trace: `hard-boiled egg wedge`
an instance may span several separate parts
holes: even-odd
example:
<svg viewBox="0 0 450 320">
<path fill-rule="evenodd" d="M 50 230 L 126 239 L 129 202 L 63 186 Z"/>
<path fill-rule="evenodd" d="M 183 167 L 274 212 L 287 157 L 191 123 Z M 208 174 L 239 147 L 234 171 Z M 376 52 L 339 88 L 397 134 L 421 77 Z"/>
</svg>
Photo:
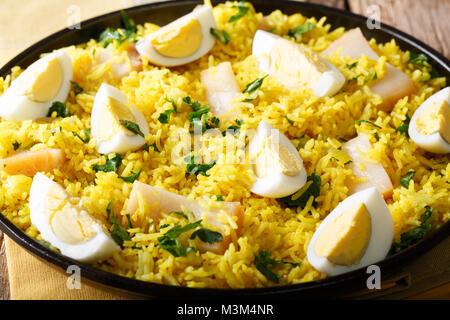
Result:
<svg viewBox="0 0 450 320">
<path fill-rule="evenodd" d="M 53 102 L 58 101 L 63 102 L 66 100 L 71 88 L 71 81 L 73 77 L 72 58 L 63 50 L 59 50 L 48 55 L 38 60 L 32 64 L 18 77 L 11 83 L 11 85 L 0 98 L 0 116 L 5 119 L 11 121 L 34 120 L 41 118 L 46 117 Z"/>
<path fill-rule="evenodd" d="M 345 83 L 345 78 L 337 68 L 312 50 L 302 45 L 273 34 L 259 29 L 255 34 L 253 41 L 252 54 L 257 57 L 260 70 L 274 77 L 283 85 L 288 89 L 295 89 L 302 86 L 306 86 L 312 89 L 314 95 L 318 97 L 331 96 L 338 92 Z"/>
<path fill-rule="evenodd" d="M 81 262 L 91 263 L 106 259 L 115 252 L 121 249 L 110 236 L 103 224 L 95 219 L 87 212 L 68 194 L 64 188 L 41 173 L 37 173 L 34 178 L 31 186 L 29 206 L 30 208 L 30 218 L 32 223 L 40 232 L 43 239 L 60 250 L 62 254 Z"/>
<path fill-rule="evenodd" d="M 408 133 L 411 138 L 417 145 L 430 152 L 444 154 L 450 152 L 450 87 L 446 87 L 433 95 L 423 102 L 415 112 L 412 117 L 409 125 L 409 129 Z"/>
<path fill-rule="evenodd" d="M 144 136 L 149 133 L 149 127 L 143 114 L 136 108 L 132 106 L 128 106 L 127 98 L 120 90 L 105 83 L 103 83 L 96 94 L 91 116 L 91 131 L 92 137 L 96 139 L 97 149 L 99 153 L 105 154 L 114 152 L 119 153 L 124 153 L 130 150 L 136 150 L 145 144 Z M 130 125 L 136 129 L 141 130 L 130 130 Z"/>
<path fill-rule="evenodd" d="M 373 264 L 385 258 L 389 251 L 393 240 L 394 226 L 391 214 L 383 198 L 376 188 L 373 187 L 353 194 L 340 203 L 322 222 L 315 232 L 309 244 L 307 252 L 307 259 L 314 268 L 331 276 L 344 273 Z"/>
<path fill-rule="evenodd" d="M 249 154 L 256 180 L 251 188 L 251 192 L 261 196 L 272 198 L 281 198 L 292 194 L 297 191 L 305 184 L 307 176 L 302 160 L 294 146 L 287 137 L 271 125 L 262 120 L 258 125 L 256 133 L 249 143 Z"/>
<path fill-rule="evenodd" d="M 192 12 L 176 20 L 143 38 L 136 44 L 137 51 L 143 56 L 147 57 L 150 62 L 162 66 L 177 66 L 189 63 L 198 59 L 207 53 L 213 46 L 215 42 L 214 38 L 210 33 L 210 28 L 216 28 L 216 24 L 211 7 L 206 4 L 196 9 Z"/>
</svg>

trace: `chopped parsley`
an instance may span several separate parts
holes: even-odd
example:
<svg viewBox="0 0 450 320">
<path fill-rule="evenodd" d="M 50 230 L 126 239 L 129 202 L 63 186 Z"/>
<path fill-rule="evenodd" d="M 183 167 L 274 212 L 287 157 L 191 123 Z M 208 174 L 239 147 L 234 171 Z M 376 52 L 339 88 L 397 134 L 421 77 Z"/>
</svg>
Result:
<svg viewBox="0 0 450 320">
<path fill-rule="evenodd" d="M 216 201 L 224 201 L 224 199 L 222 195 L 216 195 L 215 198 L 216 196 Z"/>
<path fill-rule="evenodd" d="M 189 119 L 194 127 L 194 133 L 200 128 L 202 133 L 209 129 L 218 128 L 220 120 L 216 117 L 211 117 L 210 111 L 211 107 L 207 105 L 203 105 L 198 101 L 192 102 L 190 97 L 188 96 L 183 98 L 183 102 L 191 108 L 192 112 L 189 113 Z"/>
<path fill-rule="evenodd" d="M 190 239 L 194 239 L 197 237 L 202 241 L 211 244 L 218 242 L 222 242 L 223 238 L 221 233 L 204 228 L 200 228 L 192 233 L 190 237 Z"/>
<path fill-rule="evenodd" d="M 354 123 L 358 125 L 360 125 L 362 123 L 367 123 L 377 128 L 381 128 L 381 127 L 372 122 L 368 120 L 360 119 L 362 120 L 355 120 Z"/>
<path fill-rule="evenodd" d="M 352 69 L 356 67 L 358 63 L 358 61 L 356 61 L 350 64 L 346 64 L 345 68 L 350 69 Z"/>
<path fill-rule="evenodd" d="M 228 44 L 231 39 L 230 35 L 224 30 L 220 30 L 215 28 L 210 28 L 210 34 L 214 36 L 218 41 L 224 44 Z"/>
<path fill-rule="evenodd" d="M 430 230 L 431 226 L 429 222 L 433 212 L 433 208 L 429 206 L 425 206 L 425 212 L 421 216 L 422 221 L 420 226 L 416 227 L 411 230 L 401 234 L 400 237 L 400 242 L 394 242 L 390 253 L 396 253 L 406 248 L 415 244 L 424 238 L 425 234 Z"/>
<path fill-rule="evenodd" d="M 17 141 L 13 143 L 12 144 L 15 151 L 20 147 L 20 145 Z"/>
<path fill-rule="evenodd" d="M 406 116 L 406 118 L 403 124 L 396 128 L 396 132 L 398 132 L 404 134 L 409 138 L 409 132 L 408 134 L 410 119 L 410 118 L 407 113 Z"/>
<path fill-rule="evenodd" d="M 417 54 L 410 52 L 410 57 L 408 61 L 407 60 L 407 64 L 412 64 L 419 67 L 426 67 L 429 71 L 432 80 L 432 78 L 440 77 L 439 73 L 434 67 L 429 64 L 428 58 L 425 54 L 421 53 Z"/>
<path fill-rule="evenodd" d="M 89 142 L 91 138 L 91 128 L 85 128 L 83 129 L 84 137 L 86 138 L 82 138 L 77 132 L 73 131 L 72 132 L 73 135 L 81 140 L 85 144 Z"/>
<path fill-rule="evenodd" d="M 100 171 L 107 172 L 116 172 L 122 163 L 122 156 L 119 154 L 115 154 L 114 158 L 109 158 L 106 154 L 105 156 L 106 162 L 104 165 L 94 164 L 92 168 L 96 172 Z"/>
<path fill-rule="evenodd" d="M 210 176 L 205 173 L 210 169 L 216 164 L 216 163 L 215 159 L 212 163 L 208 164 L 195 164 L 197 157 L 193 156 L 188 156 L 184 159 L 187 164 L 186 167 L 186 171 L 187 173 L 196 175 L 200 174 L 207 177 Z"/>
<path fill-rule="evenodd" d="M 229 22 L 234 22 L 240 19 L 247 14 L 250 9 L 246 1 L 240 1 L 237 5 L 233 5 L 233 8 L 238 9 L 238 12 L 231 17 L 230 18 L 228 21 Z"/>
<path fill-rule="evenodd" d="M 305 24 L 299 25 L 293 29 L 290 29 L 287 34 L 290 37 L 294 38 L 295 40 L 299 40 L 301 39 L 301 35 L 310 31 L 314 29 L 316 26 L 315 24 L 310 22 L 306 22 Z"/>
<path fill-rule="evenodd" d="M 73 81 L 71 81 L 73 91 L 74 91 L 75 96 L 83 92 L 84 90 L 77 82 Z"/>
<path fill-rule="evenodd" d="M 166 250 L 176 257 L 183 256 L 187 256 L 187 253 L 197 251 L 192 247 L 186 247 L 177 239 L 180 235 L 188 231 L 192 230 L 196 228 L 201 224 L 202 220 L 199 220 L 195 222 L 188 224 L 184 226 L 177 226 L 173 227 L 167 231 L 164 235 L 159 237 L 158 240 L 159 241 L 158 248 Z"/>
<path fill-rule="evenodd" d="M 293 126 L 294 124 L 294 122 L 290 119 L 289 119 L 287 115 L 285 115 L 285 119 L 287 120 L 289 124 Z"/>
<path fill-rule="evenodd" d="M 176 104 L 175 103 L 173 99 L 170 99 L 166 97 L 165 99 L 166 101 L 171 103 L 173 108 L 174 109 L 169 109 L 160 114 L 158 120 L 161 123 L 167 124 L 170 120 L 170 115 L 173 113 L 178 113 Z"/>
<path fill-rule="evenodd" d="M 142 168 L 140 168 L 137 172 L 131 171 L 131 175 L 127 177 L 119 176 L 118 177 L 124 181 L 127 182 L 132 183 L 136 180 L 137 180 L 142 170 Z"/>
<path fill-rule="evenodd" d="M 173 211 L 169 213 L 171 214 L 175 214 L 187 219 L 188 219 L 188 216 L 182 211 Z"/>
<path fill-rule="evenodd" d="M 113 239 L 118 245 L 123 246 L 123 242 L 131 239 L 129 234 L 126 228 L 121 224 L 119 220 L 112 212 L 113 200 L 110 200 L 106 208 L 107 215 L 109 220 L 112 224 L 111 235 Z"/>
<path fill-rule="evenodd" d="M 227 131 L 233 135 L 237 134 L 239 132 L 242 125 L 244 121 L 239 119 L 235 119 L 234 122 L 234 124 L 230 126 L 224 131 L 222 132 L 223 136 L 225 136 Z"/>
<path fill-rule="evenodd" d="M 54 101 L 47 114 L 47 117 L 51 117 L 54 111 L 55 113 L 56 111 L 56 116 L 59 117 L 67 117 L 69 113 L 68 114 L 68 109 L 65 103 L 57 101 Z"/>
<path fill-rule="evenodd" d="M 264 76 L 253 81 L 249 83 L 243 91 L 242 93 L 248 93 L 249 95 L 253 93 L 260 88 L 262 84 L 264 79 L 268 76 L 268 74 Z M 253 98 L 254 99 L 249 99 L 251 100 L 255 99 Z M 249 100 L 248 98 L 246 101 Z"/>
<path fill-rule="evenodd" d="M 137 41 L 136 26 L 134 23 L 123 10 L 121 12 L 123 28 L 113 29 L 115 28 L 108 28 L 100 34 L 99 38 L 99 42 L 105 47 L 112 43 L 116 43 L 116 47 L 117 47 L 124 43 L 128 41 L 135 42 Z"/>
<path fill-rule="evenodd" d="M 136 134 L 142 137 L 144 137 L 144 135 L 140 128 L 138 124 L 128 120 L 119 120 L 119 123 L 127 129 Z"/>
<path fill-rule="evenodd" d="M 152 147 L 156 152 L 160 152 L 160 151 L 157 146 L 156 143 L 154 143 L 151 145 L 145 144 L 144 149 L 144 150 L 149 151 L 149 147 Z"/>
<path fill-rule="evenodd" d="M 292 195 L 286 197 L 280 198 L 277 200 L 283 203 L 289 207 L 296 207 L 300 206 L 300 207 L 304 208 L 310 197 L 314 198 L 312 206 L 316 208 L 318 204 L 315 199 L 320 195 L 320 189 L 322 181 L 320 176 L 313 173 L 307 177 L 306 184 L 298 191 Z"/>
<path fill-rule="evenodd" d="M 408 189 L 409 187 L 409 182 L 412 180 L 415 173 L 415 171 L 409 170 L 406 174 L 406 176 L 400 179 L 400 182 L 402 186 Z"/>
<path fill-rule="evenodd" d="M 280 260 L 275 260 L 270 258 L 271 254 L 270 251 L 261 250 L 255 257 L 254 263 L 256 268 L 266 277 L 271 281 L 275 283 L 279 283 L 280 281 L 287 282 L 273 271 L 271 269 L 276 267 L 282 264 L 288 264 L 294 267 L 299 266 L 301 263 L 297 263 Z"/>
</svg>

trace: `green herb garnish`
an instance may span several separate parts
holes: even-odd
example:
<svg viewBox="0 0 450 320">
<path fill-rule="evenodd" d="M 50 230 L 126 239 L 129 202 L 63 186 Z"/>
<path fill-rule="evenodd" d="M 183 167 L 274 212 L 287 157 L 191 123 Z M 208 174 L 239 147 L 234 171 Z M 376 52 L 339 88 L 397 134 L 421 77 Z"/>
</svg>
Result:
<svg viewBox="0 0 450 320">
<path fill-rule="evenodd" d="M 297 40 L 299 40 L 301 39 L 301 35 L 310 31 L 314 29 L 316 26 L 315 24 L 310 22 L 305 22 L 307 23 L 298 26 L 293 29 L 290 29 L 287 34 L 288 36 L 293 38 Z"/>
<path fill-rule="evenodd" d="M 255 80 L 248 84 L 247 85 L 245 89 L 244 89 L 242 93 L 248 93 L 250 94 L 254 92 L 262 86 L 263 80 L 269 75 L 266 75 L 262 77 Z"/>
<path fill-rule="evenodd" d="M 224 201 L 224 199 L 222 195 L 216 195 L 216 201 Z"/>
<path fill-rule="evenodd" d="M 358 125 L 360 125 L 362 123 L 367 123 L 377 128 L 381 128 L 381 127 L 372 122 L 371 121 L 362 119 L 363 120 L 355 120 L 354 123 Z"/>
<path fill-rule="evenodd" d="M 210 34 L 214 36 L 219 41 L 224 44 L 228 44 L 228 43 L 231 39 L 229 34 L 224 30 L 220 30 L 215 28 L 210 28 Z"/>
<path fill-rule="evenodd" d="M 350 64 L 346 64 L 345 68 L 350 69 L 352 69 L 357 66 L 358 62 L 359 61 L 356 61 Z"/>
<path fill-rule="evenodd" d="M 196 228 L 201 225 L 202 219 L 195 222 L 188 224 L 184 226 L 177 226 L 173 227 L 167 231 L 164 235 L 158 238 L 159 243 L 157 247 L 166 250 L 176 257 L 183 256 L 187 256 L 188 253 L 196 250 L 192 247 L 186 247 L 179 242 L 178 237 L 182 234 L 188 231 L 192 230 Z"/>
<path fill-rule="evenodd" d="M 275 283 L 279 283 L 280 281 L 287 282 L 273 271 L 270 269 L 276 267 L 282 264 L 288 264 L 294 267 L 299 266 L 301 263 L 296 263 L 279 260 L 275 260 L 270 258 L 271 254 L 270 251 L 261 250 L 255 257 L 254 263 L 256 268 L 266 277 L 271 281 Z"/>
<path fill-rule="evenodd" d="M 237 134 L 239 132 L 242 125 L 244 121 L 239 119 L 235 119 L 234 122 L 236 124 L 234 124 L 230 126 L 224 131 L 222 133 L 223 136 L 226 136 L 227 131 L 233 135 Z"/>
<path fill-rule="evenodd" d="M 403 124 L 396 128 L 396 132 L 402 133 L 406 135 L 409 139 L 409 131 L 408 133 L 409 128 L 410 118 L 407 113 L 406 116 L 406 118 Z"/>
<path fill-rule="evenodd" d="M 57 117 L 67 117 L 68 115 L 68 109 L 65 103 L 60 102 L 58 101 L 54 101 L 47 114 L 47 117 L 51 117 L 54 111 L 55 112 L 56 112 Z"/>
<path fill-rule="evenodd" d="M 20 147 L 20 145 L 17 141 L 13 143 L 12 144 L 15 151 Z"/>
<path fill-rule="evenodd" d="M 194 127 L 194 132 L 200 129 L 202 133 L 209 129 L 218 128 L 220 120 L 216 117 L 209 118 L 211 117 L 210 112 L 211 107 L 207 105 L 203 105 L 198 101 L 192 102 L 190 97 L 188 96 L 183 98 L 183 102 L 191 108 L 192 112 L 189 113 L 189 119 Z"/>
<path fill-rule="evenodd" d="M 415 244 L 424 238 L 425 234 L 430 230 L 431 224 L 427 222 L 431 217 L 434 209 L 429 206 L 425 206 L 425 212 L 421 216 L 422 221 L 421 225 L 411 230 L 401 234 L 400 238 L 400 242 L 394 242 L 390 253 L 395 253 Z"/>
<path fill-rule="evenodd" d="M 175 103 L 173 99 L 170 99 L 166 97 L 165 99 L 166 101 L 171 103 L 173 108 L 174 109 L 171 109 L 167 110 L 160 114 L 158 121 L 165 124 L 169 123 L 170 119 L 170 115 L 173 113 L 178 113 L 176 104 Z"/>
<path fill-rule="evenodd" d="M 80 139 L 85 144 L 89 142 L 91 138 L 91 128 L 84 128 L 83 131 L 85 138 L 83 138 L 76 132 L 72 131 L 72 134 L 76 137 Z"/>
<path fill-rule="evenodd" d="M 142 137 L 144 137 L 144 135 L 140 129 L 139 125 L 138 124 L 128 120 L 119 120 L 120 124 L 132 132 Z"/>
<path fill-rule="evenodd" d="M 294 122 L 290 119 L 289 119 L 287 115 L 285 115 L 285 119 L 287 120 L 289 124 L 293 126 L 294 124 Z"/>
<path fill-rule="evenodd" d="M 187 215 L 182 211 L 173 211 L 169 213 L 171 214 L 175 214 L 187 219 L 189 219 Z"/>
<path fill-rule="evenodd" d="M 119 220 L 112 212 L 113 200 L 110 200 L 106 208 L 107 215 L 109 220 L 112 224 L 111 236 L 116 243 L 121 246 L 122 246 L 124 241 L 129 240 L 131 239 L 129 234 L 126 228 L 121 224 Z"/>
<path fill-rule="evenodd" d="M 119 176 L 118 177 L 124 181 L 126 182 L 133 183 L 139 176 L 142 170 L 142 168 L 140 168 L 137 172 L 131 171 L 131 175 L 127 177 Z"/>
<path fill-rule="evenodd" d="M 218 242 L 221 242 L 223 239 L 222 234 L 218 232 L 213 231 L 209 229 L 204 228 L 200 228 L 192 233 L 190 237 L 191 240 L 196 238 L 197 237 L 202 241 L 211 244 Z"/>
<path fill-rule="evenodd" d="M 205 173 L 210 169 L 216 164 L 216 163 L 215 159 L 212 163 L 208 164 L 196 164 L 195 162 L 197 158 L 198 157 L 192 156 L 188 156 L 184 159 L 187 164 L 186 167 L 186 171 L 187 173 L 196 175 L 200 174 L 207 177 L 210 176 Z"/>
<path fill-rule="evenodd" d="M 400 179 L 400 182 L 402 186 L 408 189 L 409 187 L 409 183 L 412 179 L 415 173 L 416 172 L 411 170 L 406 173 L 406 176 Z"/>
<path fill-rule="evenodd" d="M 123 28 L 113 29 L 115 28 L 108 28 L 100 34 L 99 38 L 99 42 L 105 47 L 112 43 L 116 42 L 116 48 L 122 44 L 127 41 L 136 42 L 137 40 L 136 27 L 133 21 L 128 17 L 126 13 L 122 10 L 121 12 Z"/>
<path fill-rule="evenodd" d="M 417 54 L 410 52 L 410 57 L 408 61 L 407 60 L 407 64 L 412 64 L 419 67 L 427 67 L 431 77 L 431 79 L 435 78 L 440 77 L 439 73 L 434 67 L 429 64 L 428 58 L 425 54 L 421 53 Z"/>
<path fill-rule="evenodd" d="M 105 156 L 106 162 L 104 165 L 94 164 L 92 168 L 96 172 L 100 171 L 107 172 L 116 172 L 122 163 L 122 156 L 119 154 L 115 154 L 115 158 L 109 158 L 106 154 Z"/>
<path fill-rule="evenodd" d="M 250 7 L 248 6 L 246 1 L 241 1 L 237 4 L 232 7 L 238 9 L 238 12 L 229 19 L 228 22 L 234 22 L 238 20 L 247 14 L 250 9 Z"/>
<path fill-rule="evenodd" d="M 283 203 L 289 207 L 296 207 L 300 206 L 300 207 L 304 208 L 310 197 L 314 198 L 312 205 L 313 207 L 317 207 L 318 204 L 315 199 L 320 195 L 320 189 L 322 181 L 320 176 L 313 173 L 307 177 L 307 181 L 304 187 L 303 187 L 298 191 L 292 195 L 278 199 L 278 201 Z"/>
<path fill-rule="evenodd" d="M 75 96 L 83 92 L 84 90 L 77 82 L 73 81 L 71 81 L 72 86 Z"/>
</svg>

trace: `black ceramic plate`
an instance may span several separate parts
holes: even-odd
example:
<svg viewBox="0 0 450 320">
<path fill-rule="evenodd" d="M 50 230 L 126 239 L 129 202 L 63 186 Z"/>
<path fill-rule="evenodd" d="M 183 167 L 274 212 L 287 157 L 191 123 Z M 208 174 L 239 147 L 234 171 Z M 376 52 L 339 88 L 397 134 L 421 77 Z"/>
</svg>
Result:
<svg viewBox="0 0 450 320">
<path fill-rule="evenodd" d="M 287 298 L 337 298 L 352 291 L 365 288 L 368 275 L 365 268 L 348 273 L 321 280 L 295 285 L 250 289 L 199 289 L 156 284 L 127 278 L 97 269 L 61 255 L 47 248 L 28 236 L 0 214 L 0 229 L 16 242 L 39 258 L 45 260 L 64 273 L 70 265 L 79 265 L 82 278 L 92 284 L 115 291 L 127 292 L 141 296 L 171 299 L 200 299 L 232 297 L 256 297 L 273 296 Z M 251 0 L 256 10 L 267 14 L 277 9 L 286 14 L 300 13 L 306 16 L 327 17 L 327 22 L 334 28 L 343 26 L 348 29 L 359 26 L 367 38 L 374 38 L 379 42 L 387 42 L 394 38 L 402 50 L 409 50 L 416 53 L 425 53 L 430 59 L 432 64 L 440 74 L 447 77 L 447 83 L 450 77 L 450 61 L 436 51 L 420 41 L 387 25 L 381 24 L 381 29 L 369 30 L 366 26 L 366 18 L 344 11 L 315 4 L 287 1 Z M 92 38 L 97 38 L 102 31 L 108 27 L 120 27 L 121 17 L 119 12 L 114 12 L 82 22 L 79 30 L 64 29 L 36 43 L 13 59 L 0 70 L 0 76 L 6 76 L 12 67 L 18 65 L 24 68 L 39 58 L 40 54 L 66 46 L 83 43 Z M 149 21 L 162 26 L 191 11 L 200 1 L 173 1 L 139 6 L 125 10 L 127 14 L 139 24 Z M 419 243 L 397 254 L 390 256 L 377 264 L 381 269 L 382 279 L 391 274 L 399 267 L 418 257 L 450 235 L 450 221 Z"/>
</svg>

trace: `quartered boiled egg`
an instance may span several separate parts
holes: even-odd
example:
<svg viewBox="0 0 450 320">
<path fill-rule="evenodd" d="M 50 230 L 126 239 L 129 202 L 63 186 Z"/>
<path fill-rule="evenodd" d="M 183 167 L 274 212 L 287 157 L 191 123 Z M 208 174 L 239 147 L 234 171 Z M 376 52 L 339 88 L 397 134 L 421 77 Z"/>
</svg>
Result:
<svg viewBox="0 0 450 320">
<path fill-rule="evenodd" d="M 255 135 L 249 143 L 249 153 L 256 180 L 251 188 L 251 192 L 261 196 L 273 198 L 281 198 L 292 194 L 297 191 L 305 184 L 307 176 L 302 160 L 294 146 L 286 136 L 267 122 L 261 121 L 259 124 Z"/>
<path fill-rule="evenodd" d="M 103 83 L 100 87 L 95 97 L 91 115 L 91 134 L 96 140 L 98 152 L 104 154 L 115 152 L 118 153 L 124 153 L 130 150 L 136 150 L 145 144 L 145 137 L 149 132 L 148 124 L 143 114 L 136 108 L 128 105 L 127 97 L 118 89 L 105 83 Z"/>
<path fill-rule="evenodd" d="M 0 116 L 5 119 L 11 121 L 34 120 L 41 118 L 46 117 L 53 102 L 58 101 L 64 102 L 66 100 L 71 88 L 71 82 L 73 75 L 72 59 L 63 49 L 52 53 L 38 60 L 32 64 L 18 77 L 11 83 L 11 85 L 0 98 Z"/>
<path fill-rule="evenodd" d="M 199 7 L 192 12 L 176 20 L 143 38 L 137 42 L 136 47 L 137 51 L 143 56 L 147 57 L 150 62 L 162 66 L 177 66 L 189 63 L 198 59 L 207 53 L 213 46 L 215 42 L 214 38 L 210 33 L 210 28 L 216 28 L 216 22 L 211 7 L 207 5 Z"/>
<path fill-rule="evenodd" d="M 302 45 L 273 34 L 262 30 L 258 30 L 253 38 L 252 55 L 256 56 L 258 60 L 260 70 L 274 77 L 283 85 L 288 89 L 292 90 L 305 85 L 312 89 L 314 95 L 318 97 L 331 96 L 338 92 L 345 83 L 345 78 L 341 72 L 333 65 L 312 50 Z"/>
<path fill-rule="evenodd" d="M 120 250 L 120 247 L 115 243 L 102 223 L 94 218 L 85 210 L 68 194 L 64 188 L 41 173 L 37 173 L 34 178 L 31 186 L 29 206 L 30 208 L 30 218 L 32 223 L 40 232 L 43 239 L 60 250 L 62 254 L 81 262 L 91 263 L 109 258 L 115 252 Z"/>
<path fill-rule="evenodd" d="M 331 276 L 344 273 L 373 264 L 385 258 L 389 251 L 393 240 L 394 228 L 393 220 L 387 205 L 379 191 L 375 187 L 371 187 L 350 196 L 341 202 L 322 222 L 315 232 L 309 244 L 307 256 L 309 262 L 314 268 Z"/>
<path fill-rule="evenodd" d="M 433 95 L 423 102 L 415 112 L 410 121 L 408 133 L 411 138 L 417 145 L 430 152 L 443 154 L 450 153 L 450 87 L 446 87 Z"/>
</svg>

